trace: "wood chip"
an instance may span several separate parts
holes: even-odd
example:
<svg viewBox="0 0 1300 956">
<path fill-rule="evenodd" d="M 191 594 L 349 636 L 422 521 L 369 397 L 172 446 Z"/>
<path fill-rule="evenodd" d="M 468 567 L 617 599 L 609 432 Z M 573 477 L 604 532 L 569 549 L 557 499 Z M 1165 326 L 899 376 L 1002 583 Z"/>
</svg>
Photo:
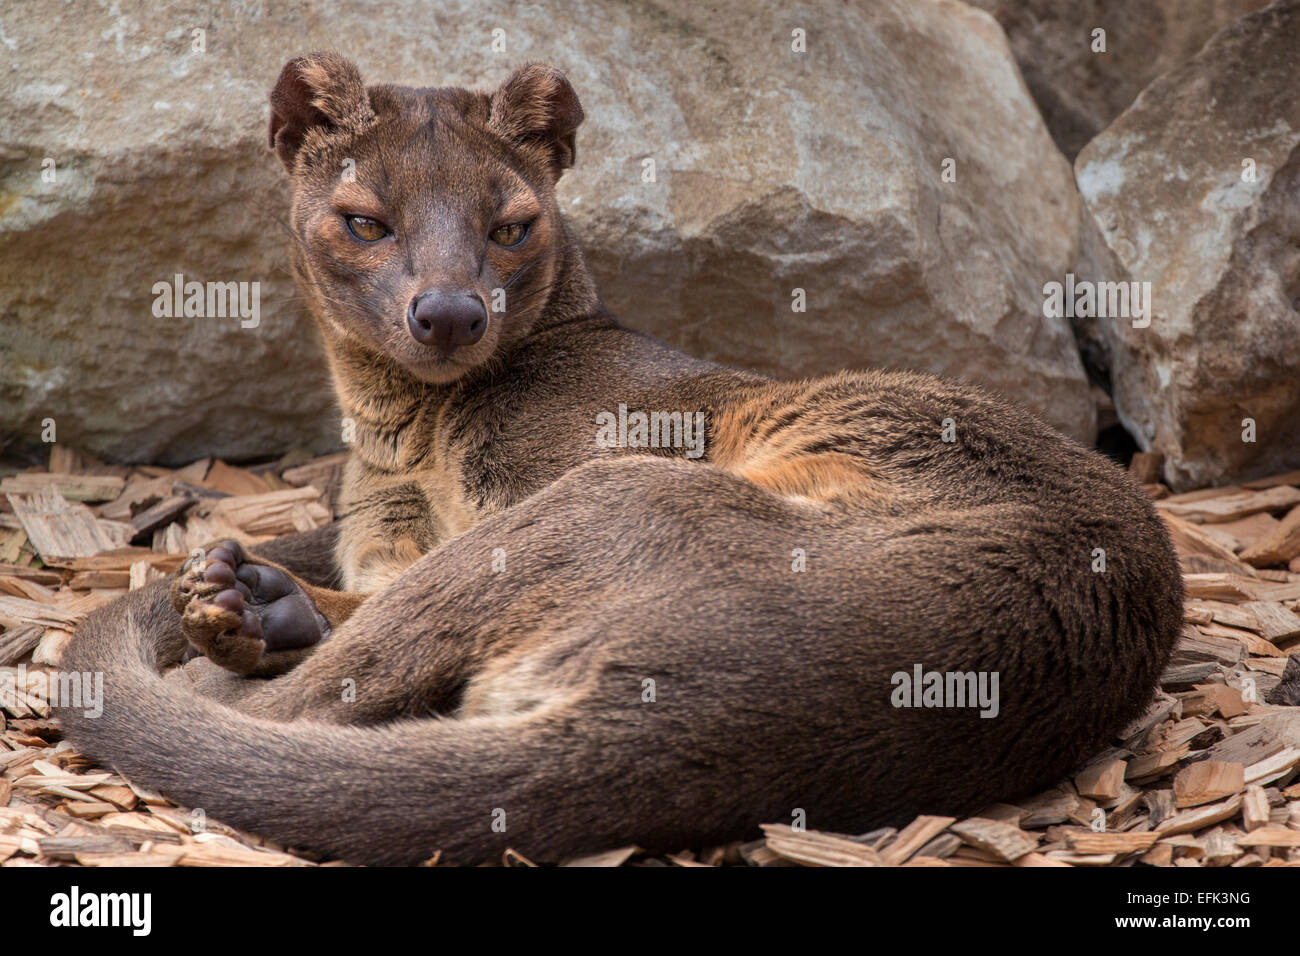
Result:
<svg viewBox="0 0 1300 956">
<path fill-rule="evenodd" d="M 1174 778 L 1173 785 L 1176 807 L 1183 808 L 1210 803 L 1241 792 L 1245 786 L 1245 769 L 1241 763 L 1206 760 L 1193 763 L 1181 770 Z"/>
<path fill-rule="evenodd" d="M 1247 602 L 1238 606 L 1242 609 L 1249 611 L 1256 621 L 1255 628 L 1261 637 L 1275 644 L 1283 645 L 1300 639 L 1300 616 L 1278 602 Z"/>
<path fill-rule="evenodd" d="M 46 563 L 56 563 L 60 559 L 89 556 L 114 547 L 114 542 L 100 526 L 92 512 L 84 504 L 67 502 L 52 486 L 28 495 L 10 494 L 8 499 L 33 546 Z"/>
<path fill-rule="evenodd" d="M 79 775 L 73 774 L 44 774 L 38 773 L 22 777 L 15 784 L 16 788 L 43 791 L 53 787 L 75 790 L 89 789 L 109 780 L 113 775 L 106 773 L 100 773 Z"/>
<path fill-rule="evenodd" d="M 118 810 L 130 811 L 137 805 L 138 801 L 134 793 L 129 787 L 108 783 L 91 788 L 89 793 L 98 799 L 113 804 Z"/>
<path fill-rule="evenodd" d="M 1170 836 L 1192 832 L 1235 816 L 1240 809 L 1243 797 L 1239 794 L 1222 803 L 1185 810 L 1164 821 L 1155 828 L 1162 836 Z"/>
<path fill-rule="evenodd" d="M 145 586 L 150 582 L 164 576 L 161 572 L 156 569 L 146 561 L 138 561 L 131 564 L 128 574 L 128 590 L 137 590 Z"/>
<path fill-rule="evenodd" d="M 1185 503 L 1201 501 L 1217 498 L 1247 490 L 1242 484 L 1226 486 L 1203 488 L 1171 495 L 1168 500 L 1175 503 Z"/>
<path fill-rule="evenodd" d="M 162 573 L 172 573 L 179 569 L 189 555 L 160 554 L 143 547 L 127 547 L 110 549 L 92 556 L 74 558 L 61 565 L 75 571 L 129 571 L 133 564 L 143 561 Z"/>
<path fill-rule="evenodd" d="M 908 862 L 914 862 L 921 857 L 930 857 L 942 859 L 949 857 L 964 845 L 960 837 L 950 832 L 945 832 L 929 841 L 912 855 Z"/>
<path fill-rule="evenodd" d="M 54 627 L 73 628 L 85 614 L 34 601 L 0 595 L 0 625 L 7 628 L 25 625 L 34 625 L 42 628 Z"/>
<path fill-rule="evenodd" d="M 1002 822 L 976 817 L 972 817 L 952 825 L 950 829 L 967 843 L 992 855 L 1000 860 L 1012 862 L 1037 848 L 1038 838 L 1014 826 Z"/>
<path fill-rule="evenodd" d="M 1063 859 L 1054 858 L 1038 852 L 1031 852 L 1015 860 L 1015 866 L 1020 867 L 1071 867 L 1073 864 Z"/>
<path fill-rule="evenodd" d="M 1237 574 L 1225 573 L 1184 574 L 1185 596 L 1191 598 L 1200 598 L 1237 603 L 1261 600 L 1289 600 L 1300 599 L 1300 581 L 1285 585 L 1275 584 Z"/>
<path fill-rule="evenodd" d="M 1068 848 L 1077 852 L 1087 854 L 1111 853 L 1122 854 L 1144 851 L 1154 845 L 1159 838 L 1159 834 L 1154 832 L 1094 832 L 1090 830 L 1071 830 L 1066 831 L 1065 836 Z"/>
<path fill-rule="evenodd" d="M 88 571 L 72 574 L 67 586 L 75 590 L 86 590 L 96 588 L 125 588 L 129 586 L 129 572 L 119 571 Z"/>
<path fill-rule="evenodd" d="M 1269 805 L 1267 795 L 1263 787 L 1258 785 L 1249 785 L 1246 790 L 1243 798 L 1242 811 L 1243 823 L 1248 831 L 1257 829 L 1268 824 L 1270 818 Z"/>
<path fill-rule="evenodd" d="M 223 846 L 216 844 L 195 843 L 189 847 L 176 860 L 177 865 L 189 867 L 194 866 L 235 867 L 305 867 L 314 865 L 309 861 L 286 854 Z"/>
<path fill-rule="evenodd" d="M 132 531 L 131 540 L 136 540 L 151 535 L 154 530 L 179 518 L 197 501 L 194 497 L 178 495 L 166 498 L 131 518 L 130 523 Z"/>
<path fill-rule="evenodd" d="M 1156 844 L 1140 858 L 1141 862 L 1154 866 L 1163 867 L 1173 866 L 1173 858 L 1174 847 L 1167 844 Z"/>
<path fill-rule="evenodd" d="M 1275 511 L 1293 507 L 1300 502 L 1300 490 L 1289 486 L 1278 486 L 1260 491 L 1246 490 L 1193 501 L 1177 500 L 1177 496 L 1156 503 L 1157 508 L 1191 521 L 1210 523 L 1228 521 L 1245 517 L 1256 512 Z"/>
<path fill-rule="evenodd" d="M 134 848 L 129 841 L 109 835 L 91 835 L 89 836 L 65 836 L 47 837 L 38 841 L 39 851 L 42 856 L 52 860 L 74 860 L 78 854 L 130 853 Z"/>
<path fill-rule="evenodd" d="M 1236 641 L 1250 654 L 1265 656 L 1285 657 L 1286 654 L 1266 639 L 1251 631 L 1227 626 L 1215 623 L 1207 625 L 1196 625 L 1203 637 L 1225 639 Z"/>
<path fill-rule="evenodd" d="M 0 667 L 15 664 L 26 657 L 40 642 L 44 629 L 36 625 L 11 626 L 0 635 Z"/>
<path fill-rule="evenodd" d="M 1188 614 L 1199 614 L 1201 618 L 1193 623 L 1207 623 L 1214 622 L 1243 629 L 1258 631 L 1260 625 L 1257 617 L 1249 608 L 1249 604 L 1230 604 L 1225 602 L 1192 598 L 1185 603 L 1185 619 Z"/>
<path fill-rule="evenodd" d="M 1189 752 L 1190 748 L 1185 743 L 1173 749 L 1146 754 L 1129 761 L 1126 770 L 1126 780 L 1138 783 L 1148 782 L 1166 774 Z"/>
<path fill-rule="evenodd" d="M 1272 565 L 1284 565 L 1292 559 L 1300 555 L 1300 506 L 1292 509 L 1277 526 L 1242 551 L 1240 559 L 1244 562 L 1257 567 L 1266 567 Z"/>
<path fill-rule="evenodd" d="M 232 526 L 251 535 L 276 535 L 309 530 L 322 526 L 332 520 L 332 515 L 319 504 L 320 493 L 313 485 L 262 494 L 227 498 L 200 504 L 196 511 L 203 517 Z"/>
<path fill-rule="evenodd" d="M 1254 490 L 1259 490 L 1282 485 L 1300 486 L 1300 470 L 1294 470 L 1287 472 L 1242 482 L 1241 487 Z"/>
<path fill-rule="evenodd" d="M 1101 867 L 1113 865 L 1118 855 L 1114 853 L 1086 854 L 1065 850 L 1053 850 L 1044 854 L 1048 859 L 1071 866 L 1090 866 Z"/>
<path fill-rule="evenodd" d="M 1254 576 L 1253 567 L 1239 559 L 1230 545 L 1220 541 L 1209 526 L 1203 527 L 1162 510 L 1161 514 L 1183 569 L 1190 572 L 1226 572 Z"/>
<path fill-rule="evenodd" d="M 741 846 L 741 856 L 747 865 L 757 867 L 795 867 L 799 865 L 793 861 L 785 858 L 771 850 L 763 839 L 761 839 Z"/>
<path fill-rule="evenodd" d="M 1266 785 L 1285 776 L 1300 764 L 1300 748 L 1288 746 L 1274 754 L 1246 767 L 1244 771 L 1244 780 L 1246 784 Z"/>
<path fill-rule="evenodd" d="M 100 517 L 122 521 L 129 521 L 135 514 L 172 495 L 176 480 L 172 475 L 155 478 L 136 477 L 128 481 L 118 497 L 99 508 Z"/>
<path fill-rule="evenodd" d="M 1284 827 L 1272 826 L 1265 826 L 1253 830 L 1239 838 L 1238 843 L 1243 846 L 1296 847 L 1300 847 L 1300 831 Z"/>
<path fill-rule="evenodd" d="M 285 469 L 281 474 L 283 481 L 292 486 L 313 486 L 321 490 L 324 503 L 331 507 L 336 500 L 342 481 L 343 470 L 351 453 L 344 452 L 319 457 L 303 464 Z"/>
<path fill-rule="evenodd" d="M 880 851 L 881 865 L 898 866 L 905 862 L 914 854 L 949 827 L 957 819 L 952 817 L 922 815 L 918 817 L 900 831 L 895 839 Z"/>
<path fill-rule="evenodd" d="M 0 481 L 0 494 L 12 494 L 31 495 L 52 491 L 68 501 L 89 502 L 109 501 L 121 494 L 126 481 L 119 477 L 103 475 L 29 473 L 6 478 Z"/>
<path fill-rule="evenodd" d="M 1194 690 L 1183 696 L 1183 712 L 1190 716 L 1219 714 L 1227 719 L 1245 713 L 1246 707 L 1239 689 L 1225 684 L 1203 684 L 1196 686 Z"/>
<path fill-rule="evenodd" d="M 73 631 L 57 628 L 47 628 L 32 655 L 33 664 L 58 667 L 62 659 L 63 652 L 73 639 Z"/>
<path fill-rule="evenodd" d="M 209 457 L 200 459 L 184 467 L 173 472 L 168 472 L 164 469 L 160 469 L 161 473 L 171 474 L 178 478 L 195 483 L 202 483 L 213 464 L 213 459 Z"/>
<path fill-rule="evenodd" d="M 270 490 L 266 482 L 260 477 L 244 469 L 231 466 L 217 459 L 211 465 L 206 474 L 199 483 L 206 487 L 221 491 L 233 496 L 243 496 L 265 494 Z"/>
<path fill-rule="evenodd" d="M 804 865 L 841 867 L 846 866 L 881 866 L 880 854 L 871 848 L 845 837 L 813 831 L 796 831 L 786 824 L 766 824 L 761 827 L 765 835 L 767 848 L 781 857 Z"/>
<path fill-rule="evenodd" d="M 633 845 L 616 849 L 569 859 L 563 862 L 560 866 L 567 867 L 620 867 L 632 857 L 642 851 L 637 846 Z"/>
<path fill-rule="evenodd" d="M 1243 660 L 1246 652 L 1245 646 L 1236 633 L 1226 633 L 1221 625 L 1212 624 L 1207 626 L 1184 626 L 1178 643 L 1170 660 L 1171 667 L 1204 662 L 1214 662 L 1232 666 Z"/>
<path fill-rule="evenodd" d="M 176 865 L 180 856 L 184 855 L 181 851 L 170 854 L 133 852 L 127 853 L 78 853 L 73 856 L 78 864 L 88 867 L 168 867 Z"/>
<path fill-rule="evenodd" d="M 1205 662 L 1203 663 L 1168 667 L 1160 676 L 1160 686 L 1167 691 L 1176 691 L 1185 690 L 1222 675 L 1224 667 L 1216 662 Z"/>
<path fill-rule="evenodd" d="M 1077 792 L 1082 796 L 1103 802 L 1117 799 L 1121 792 L 1127 765 L 1123 759 L 1108 759 L 1103 761 L 1095 762 L 1087 767 L 1076 776 L 1074 781 Z"/>
<path fill-rule="evenodd" d="M 16 577 L 26 581 L 48 587 L 58 586 L 64 580 L 60 571 L 42 568 L 26 567 L 6 563 L 0 565 L 0 575 L 7 577 Z M 20 532 L 23 536 L 25 541 L 25 532 Z"/>
<path fill-rule="evenodd" d="M 1275 529 L 1280 522 L 1267 512 L 1260 512 L 1241 519 L 1201 526 L 1206 530 L 1223 538 L 1232 538 L 1232 546 L 1239 556 L 1241 551 Z"/>
</svg>

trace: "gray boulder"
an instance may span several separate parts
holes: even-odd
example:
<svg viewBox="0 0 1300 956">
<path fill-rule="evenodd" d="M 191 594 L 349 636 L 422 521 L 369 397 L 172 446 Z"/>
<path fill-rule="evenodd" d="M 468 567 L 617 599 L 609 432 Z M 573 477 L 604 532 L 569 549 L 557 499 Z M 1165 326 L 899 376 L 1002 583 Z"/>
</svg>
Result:
<svg viewBox="0 0 1300 956">
<path fill-rule="evenodd" d="M 1136 99 L 1139 93 L 1156 77 L 1190 60 L 1219 29 L 1238 17 L 1267 5 L 1268 0 L 967 0 L 991 13 L 1005 30 L 1028 87 L 1041 110 L 1049 130 L 1069 160 Z M 1095 50 L 1093 30 L 1105 30 L 1105 51 Z"/>
<path fill-rule="evenodd" d="M 1214 37 L 1193 60 L 1156 80 L 1128 110 L 1083 150 L 1075 164 L 1079 185 L 1107 243 L 1135 281 L 1150 283 L 1154 308 L 1149 327 L 1137 328 L 1127 319 L 1098 320 L 1096 333 L 1109 358 L 1118 415 L 1144 448 L 1166 454 L 1166 479 L 1176 490 L 1263 476 L 1300 466 L 1300 134 L 1300 0 L 1286 0 L 1238 20 Z"/>
</svg>

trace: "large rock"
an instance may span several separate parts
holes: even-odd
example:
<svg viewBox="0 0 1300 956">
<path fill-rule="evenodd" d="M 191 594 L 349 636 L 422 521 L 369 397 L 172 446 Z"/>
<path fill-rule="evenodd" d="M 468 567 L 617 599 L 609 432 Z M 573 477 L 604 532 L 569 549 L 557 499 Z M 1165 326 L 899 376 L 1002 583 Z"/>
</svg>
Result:
<svg viewBox="0 0 1300 956">
<path fill-rule="evenodd" d="M 1268 0 L 967 0 L 993 14 L 1007 34 L 1019 66 L 1056 142 L 1070 160 L 1135 99 L 1155 77 L 1186 62 L 1220 29 L 1238 17 L 1267 5 Z M 1093 30 L 1105 30 L 1105 52 L 1094 52 Z"/>
<path fill-rule="evenodd" d="M 334 445 L 337 431 L 315 333 L 296 305 L 285 265 L 287 182 L 264 140 L 267 92 L 285 59 L 301 51 L 333 47 L 356 59 L 370 82 L 493 87 L 525 59 L 547 59 L 568 71 L 587 108 L 577 163 L 561 193 L 610 305 L 625 321 L 707 357 L 792 377 L 872 364 L 917 367 L 978 380 L 1017 398 L 1084 442 L 1093 438 L 1095 411 L 1066 320 L 1043 318 L 1040 286 L 1076 264 L 1080 205 L 1070 169 L 1049 138 L 997 25 L 985 14 L 957 2 L 841 5 L 799 16 L 774 1 L 757 10 L 673 0 L 652 6 L 570 0 L 542 8 L 498 0 L 441 3 L 395 0 L 376 10 L 305 0 L 262 6 L 122 0 L 108 8 L 21 0 L 7 5 L 0 93 L 0 271 L 9 287 L 0 311 L 6 330 L 0 357 L 0 428 L 36 437 L 41 418 L 56 418 L 60 439 L 115 458 L 183 460 L 211 452 L 233 457 L 277 452 L 293 444 Z M 261 324 L 244 329 L 237 318 L 155 318 L 153 285 L 178 273 L 190 281 L 261 282 Z M 57 160 L 57 183 L 40 181 L 43 157 Z M 956 182 L 940 180 L 944 158 L 955 159 Z M 805 289 L 807 312 L 791 311 L 795 288 Z M 791 49 L 795 29 L 806 31 L 807 53 Z M 504 31 L 505 53 L 492 49 L 496 28 Z M 204 29 L 205 52 L 194 50 L 194 29 Z M 646 159 L 654 159 L 654 182 L 643 181 Z"/>
<path fill-rule="evenodd" d="M 1121 419 L 1145 449 L 1165 452 L 1167 481 L 1177 489 L 1255 477 L 1300 466 L 1300 172 L 1300 0 L 1289 0 L 1237 20 L 1214 38 L 1197 57 L 1154 82 L 1131 107 L 1081 153 L 1076 164 L 1079 185 L 1110 246 L 1134 280 L 1151 283 L 1154 306 L 1150 327 L 1134 328 L 1130 320 L 1098 321 L 1101 345 L 1109 354 L 1115 401 Z"/>
</svg>

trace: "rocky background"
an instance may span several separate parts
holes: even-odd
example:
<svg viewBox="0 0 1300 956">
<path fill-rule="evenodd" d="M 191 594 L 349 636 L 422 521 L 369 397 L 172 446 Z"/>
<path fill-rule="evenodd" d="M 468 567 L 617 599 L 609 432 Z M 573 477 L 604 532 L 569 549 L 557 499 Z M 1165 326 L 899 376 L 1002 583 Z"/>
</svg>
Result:
<svg viewBox="0 0 1300 956">
<path fill-rule="evenodd" d="M 1018 399 L 1075 439 L 1164 453 L 1164 480 L 1175 489 L 1237 481 L 1300 466 L 1300 0 L 973 0 L 889 0 L 816 4 L 587 0 L 521 6 L 507 0 L 184 2 L 10 0 L 0 15 L 0 441 L 38 443 L 53 419 L 59 441 L 114 460 L 182 463 L 208 454 L 237 460 L 339 446 L 338 419 L 312 323 L 296 303 L 286 259 L 287 180 L 265 143 L 266 94 L 284 61 L 298 52 L 334 47 L 357 61 L 369 82 L 493 87 L 523 60 L 549 60 L 567 71 L 587 110 L 577 161 L 560 192 L 609 304 L 625 321 L 697 354 L 787 377 L 869 365 L 923 368 L 980 382 Z M 243 329 L 238 318 L 155 318 L 153 285 L 181 273 L 186 280 L 261 283 L 260 325 Z M 1150 282 L 1150 322 L 1044 312 L 1046 283 Z M 791 307 L 802 288 L 807 311 Z"/>
</svg>

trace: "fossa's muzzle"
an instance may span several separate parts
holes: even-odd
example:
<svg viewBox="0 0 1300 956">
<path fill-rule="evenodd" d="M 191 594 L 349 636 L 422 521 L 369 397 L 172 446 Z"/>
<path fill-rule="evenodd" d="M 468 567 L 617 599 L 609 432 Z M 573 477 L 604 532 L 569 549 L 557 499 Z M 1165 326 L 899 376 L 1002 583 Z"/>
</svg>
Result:
<svg viewBox="0 0 1300 956">
<path fill-rule="evenodd" d="M 436 289 L 429 289 L 413 297 L 408 309 L 408 327 L 413 337 L 422 344 L 436 349 L 447 356 L 460 347 L 472 345 L 480 340 L 486 330 L 488 318 L 485 306 L 478 295 L 468 292 L 446 292 Z"/>
</svg>

